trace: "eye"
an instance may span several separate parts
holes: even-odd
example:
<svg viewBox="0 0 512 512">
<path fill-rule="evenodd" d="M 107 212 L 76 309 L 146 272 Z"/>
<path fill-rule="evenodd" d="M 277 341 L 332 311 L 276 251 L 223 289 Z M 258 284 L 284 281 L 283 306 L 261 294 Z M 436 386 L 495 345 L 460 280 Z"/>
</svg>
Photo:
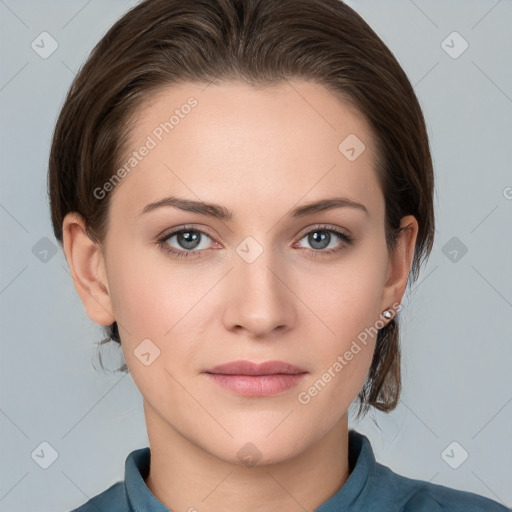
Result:
<svg viewBox="0 0 512 512">
<path fill-rule="evenodd" d="M 190 257 L 196 257 L 194 253 L 210 249 L 208 241 L 212 242 L 210 236 L 204 232 L 195 228 L 184 227 L 169 233 L 158 240 L 159 245 L 168 252 L 179 257 L 185 258 Z"/>
<path fill-rule="evenodd" d="M 200 257 L 211 248 L 212 238 L 205 232 L 196 228 L 185 226 L 177 230 L 173 231 L 166 234 L 158 240 L 159 246 L 167 252 L 179 258 L 185 258 Z M 353 240 L 349 235 L 332 226 L 321 226 L 316 226 L 316 227 L 305 234 L 299 241 L 305 240 L 312 247 L 309 251 L 314 257 L 319 256 L 326 256 L 337 253 L 345 249 L 347 245 L 352 244 Z"/>
<path fill-rule="evenodd" d="M 313 255 L 327 255 L 339 252 L 344 249 L 347 245 L 352 243 L 352 238 L 345 233 L 331 226 L 316 226 L 314 229 L 309 231 L 306 235 L 301 238 L 301 241 L 304 240 L 312 247 Z"/>
</svg>

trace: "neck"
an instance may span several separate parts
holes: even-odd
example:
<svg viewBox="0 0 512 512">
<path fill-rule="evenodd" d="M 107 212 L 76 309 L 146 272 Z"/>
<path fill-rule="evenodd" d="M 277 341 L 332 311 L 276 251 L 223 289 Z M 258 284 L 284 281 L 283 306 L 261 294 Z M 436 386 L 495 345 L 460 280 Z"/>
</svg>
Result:
<svg viewBox="0 0 512 512">
<path fill-rule="evenodd" d="M 145 482 L 148 488 L 161 503 L 171 510 L 210 512 L 273 510 L 301 511 L 314 510 L 337 492 L 347 480 L 350 472 L 348 457 L 348 423 L 346 414 L 325 436 L 292 457 L 273 464 L 261 465 L 242 465 L 219 458 L 185 437 L 161 418 L 151 406 L 144 402 L 151 456 L 150 470 Z"/>
</svg>

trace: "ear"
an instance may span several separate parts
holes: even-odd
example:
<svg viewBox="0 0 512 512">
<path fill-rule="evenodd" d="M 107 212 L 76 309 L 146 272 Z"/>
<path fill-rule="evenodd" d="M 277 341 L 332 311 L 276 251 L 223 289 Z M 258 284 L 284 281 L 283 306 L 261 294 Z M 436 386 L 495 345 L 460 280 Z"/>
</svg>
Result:
<svg viewBox="0 0 512 512">
<path fill-rule="evenodd" d="M 73 212 L 67 214 L 63 221 L 63 248 L 75 287 L 85 308 L 88 317 L 94 322 L 101 325 L 109 325 L 115 321 L 109 291 L 104 260 L 100 245 L 91 240 L 87 234 L 83 217 L 77 213 Z"/>
<path fill-rule="evenodd" d="M 401 228 L 395 248 L 390 253 L 385 285 L 382 293 L 381 306 L 381 312 L 391 307 L 393 316 L 397 313 L 397 306 L 401 303 L 407 284 L 407 280 L 411 267 L 414 255 L 416 241 L 418 233 L 418 222 L 414 216 L 410 215 L 402 218 L 400 225 Z"/>
</svg>

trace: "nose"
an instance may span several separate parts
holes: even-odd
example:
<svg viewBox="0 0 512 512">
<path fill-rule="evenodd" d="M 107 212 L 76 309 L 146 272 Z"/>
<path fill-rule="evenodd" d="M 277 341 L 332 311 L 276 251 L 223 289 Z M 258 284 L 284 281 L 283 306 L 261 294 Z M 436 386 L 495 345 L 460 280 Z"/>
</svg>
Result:
<svg viewBox="0 0 512 512">
<path fill-rule="evenodd" d="M 234 258 L 234 267 L 227 277 L 225 307 L 223 317 L 225 328 L 231 331 L 244 331 L 253 338 L 270 338 L 278 332 L 282 334 L 294 326 L 297 319 L 296 305 L 298 300 L 293 291 L 291 271 L 285 267 L 284 261 L 277 261 L 271 250 L 264 250 L 255 260 L 245 259 L 237 254 Z"/>
</svg>

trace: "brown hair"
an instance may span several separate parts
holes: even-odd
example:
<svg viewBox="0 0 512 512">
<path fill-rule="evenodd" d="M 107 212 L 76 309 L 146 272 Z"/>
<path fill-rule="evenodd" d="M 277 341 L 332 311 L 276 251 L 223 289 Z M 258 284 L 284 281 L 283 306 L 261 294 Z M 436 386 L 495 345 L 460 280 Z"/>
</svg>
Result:
<svg viewBox="0 0 512 512">
<path fill-rule="evenodd" d="M 391 52 L 373 30 L 352 8 L 337 0 L 145 0 L 130 10 L 115 23 L 98 43 L 73 81 L 55 127 L 49 161 L 49 193 L 53 227 L 56 238 L 62 243 L 63 216 L 72 211 L 83 215 L 91 240 L 100 243 L 104 240 L 110 195 L 100 200 L 92 192 L 109 180 L 118 166 L 129 137 L 129 123 L 137 108 L 153 93 L 169 85 L 188 82 L 204 83 L 240 80 L 255 86 L 272 85 L 291 78 L 305 79 L 324 85 L 341 99 L 354 105 L 369 122 L 377 141 L 377 173 L 386 203 L 385 226 L 388 249 L 392 249 L 397 239 L 401 217 L 411 214 L 418 220 L 419 229 L 410 276 L 416 281 L 422 263 L 431 253 L 434 235 L 434 178 L 428 137 L 421 108 L 408 78 Z M 384 411 L 391 411 L 397 404 L 401 389 L 399 331 L 396 317 L 379 331 L 371 368 L 359 395 L 361 402 L 359 412 L 367 412 L 370 405 Z M 107 329 L 108 339 L 121 343 L 117 326 L 115 322 Z M 125 363 L 120 370 L 128 371 Z"/>
</svg>

